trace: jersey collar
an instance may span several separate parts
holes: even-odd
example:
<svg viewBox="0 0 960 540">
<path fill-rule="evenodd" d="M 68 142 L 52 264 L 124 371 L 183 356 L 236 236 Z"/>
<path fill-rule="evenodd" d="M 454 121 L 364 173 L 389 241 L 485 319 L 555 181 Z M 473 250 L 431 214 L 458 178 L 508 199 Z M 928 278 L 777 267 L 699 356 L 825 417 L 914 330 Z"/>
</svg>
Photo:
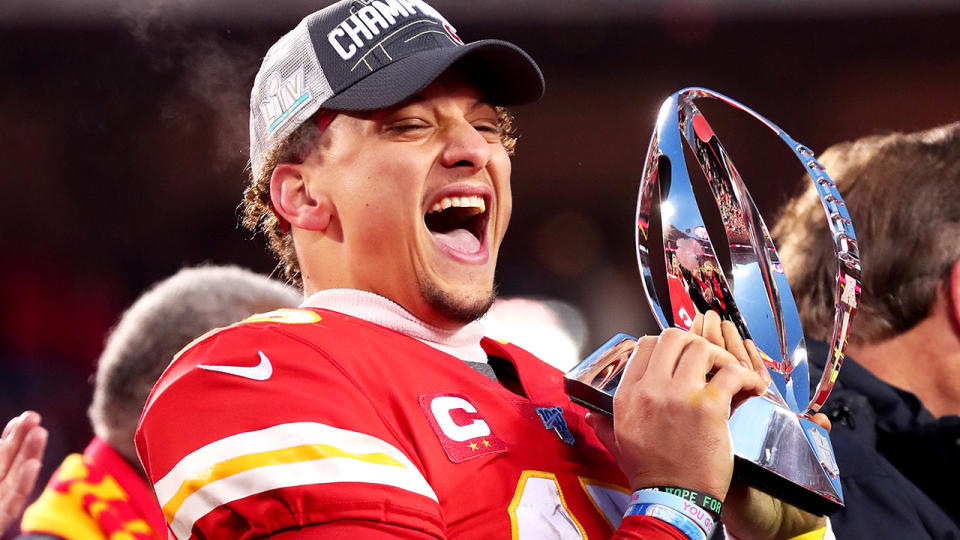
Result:
<svg viewBox="0 0 960 540">
<path fill-rule="evenodd" d="M 351 289 L 329 289 L 316 292 L 306 298 L 300 307 L 326 309 L 355 317 L 410 336 L 436 349 L 468 362 L 487 363 L 487 356 L 480 344 L 485 330 L 480 322 L 474 321 L 457 330 L 446 330 L 423 322 L 394 302 L 373 292 Z"/>
</svg>

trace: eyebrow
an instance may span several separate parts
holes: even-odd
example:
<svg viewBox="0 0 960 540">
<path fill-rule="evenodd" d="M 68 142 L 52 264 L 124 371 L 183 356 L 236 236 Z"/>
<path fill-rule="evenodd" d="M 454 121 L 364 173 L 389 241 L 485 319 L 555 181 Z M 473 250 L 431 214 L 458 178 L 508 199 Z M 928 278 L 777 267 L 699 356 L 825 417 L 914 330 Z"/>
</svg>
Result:
<svg viewBox="0 0 960 540">
<path fill-rule="evenodd" d="M 399 109 L 413 104 L 414 102 L 427 100 L 428 98 L 423 95 L 422 92 L 417 92 L 406 99 L 390 108 L 394 108 Z M 487 106 L 495 110 L 497 106 L 486 100 L 482 98 L 475 99 L 474 103 L 470 106 L 468 110 L 472 111 L 483 106 Z"/>
</svg>

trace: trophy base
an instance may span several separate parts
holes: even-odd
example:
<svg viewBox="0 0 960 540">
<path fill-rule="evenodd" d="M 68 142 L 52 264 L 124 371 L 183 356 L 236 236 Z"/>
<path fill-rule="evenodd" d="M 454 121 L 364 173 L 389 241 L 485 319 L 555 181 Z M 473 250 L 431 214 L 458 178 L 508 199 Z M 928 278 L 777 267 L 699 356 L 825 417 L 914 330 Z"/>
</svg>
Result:
<svg viewBox="0 0 960 540">
<path fill-rule="evenodd" d="M 792 505 L 819 516 L 829 515 L 844 505 L 796 484 L 777 474 L 741 456 L 735 456 L 733 476 L 735 481 L 741 481 Z"/>
<path fill-rule="evenodd" d="M 764 395 L 748 399 L 737 408 L 730 420 L 730 430 L 735 457 L 734 466 L 735 477 L 783 501 L 815 514 L 827 515 L 843 506 L 843 497 L 837 468 L 828 432 L 810 420 L 792 411 L 782 397 L 775 384 L 771 384 Z M 573 402 L 609 417 L 613 417 L 613 398 L 630 355 L 636 343 L 636 338 L 618 333 L 588 358 L 566 373 L 565 391 Z"/>
<path fill-rule="evenodd" d="M 747 399 L 735 412 L 729 421 L 735 456 L 734 475 L 751 485 L 788 503 L 818 515 L 827 515 L 843 507 L 843 498 L 839 475 L 828 432 L 810 420 L 784 408 L 777 398 L 776 390 L 771 386 L 766 395 Z"/>
</svg>

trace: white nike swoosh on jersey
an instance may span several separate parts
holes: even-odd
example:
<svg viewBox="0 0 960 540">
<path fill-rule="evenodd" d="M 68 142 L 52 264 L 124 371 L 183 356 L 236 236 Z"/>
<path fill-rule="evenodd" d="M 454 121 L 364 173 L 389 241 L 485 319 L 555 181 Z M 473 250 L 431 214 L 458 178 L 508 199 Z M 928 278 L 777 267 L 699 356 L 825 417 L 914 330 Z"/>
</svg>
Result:
<svg viewBox="0 0 960 540">
<path fill-rule="evenodd" d="M 196 367 L 203 369 L 230 374 L 258 381 L 264 381 L 270 378 L 273 372 L 272 364 L 268 358 L 262 351 L 258 351 L 260 358 L 260 362 L 258 365 L 249 367 L 239 366 L 205 365 L 201 364 Z"/>
</svg>

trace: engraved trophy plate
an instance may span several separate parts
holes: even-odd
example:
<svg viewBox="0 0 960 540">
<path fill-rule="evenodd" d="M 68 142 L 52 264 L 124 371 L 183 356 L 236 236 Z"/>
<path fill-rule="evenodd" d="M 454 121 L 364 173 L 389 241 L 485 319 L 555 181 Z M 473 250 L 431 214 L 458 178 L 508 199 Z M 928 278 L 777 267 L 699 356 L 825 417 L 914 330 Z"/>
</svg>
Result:
<svg viewBox="0 0 960 540">
<path fill-rule="evenodd" d="M 638 198 L 636 222 L 637 257 L 649 304 L 660 327 L 691 328 L 693 316 L 711 309 L 736 326 L 743 337 L 752 339 L 760 350 L 773 380 L 764 395 L 749 399 L 736 410 L 729 422 L 736 456 L 735 473 L 753 485 L 799 507 L 819 514 L 830 513 L 844 503 L 829 434 L 809 419 L 826 401 L 842 363 L 850 321 L 855 312 L 860 294 L 860 265 L 855 233 L 841 196 L 813 152 L 756 112 L 734 100 L 705 88 L 688 88 L 675 93 L 662 104 L 648 150 Z M 814 182 L 830 225 L 838 263 L 835 298 L 836 312 L 830 352 L 823 375 L 811 397 L 805 342 L 794 300 L 768 230 L 732 160 L 693 101 L 710 97 L 742 110 L 773 130 L 790 148 Z M 607 414 L 612 414 L 612 398 L 636 340 L 620 333 L 566 374 L 566 390 L 573 400 Z M 700 212 L 686 167 L 682 138 L 697 158 L 720 212 L 729 251 L 730 271 L 723 270 Z M 649 237 L 652 217 L 659 217 L 666 268 L 667 302 L 662 302 L 654 286 Z"/>
</svg>

